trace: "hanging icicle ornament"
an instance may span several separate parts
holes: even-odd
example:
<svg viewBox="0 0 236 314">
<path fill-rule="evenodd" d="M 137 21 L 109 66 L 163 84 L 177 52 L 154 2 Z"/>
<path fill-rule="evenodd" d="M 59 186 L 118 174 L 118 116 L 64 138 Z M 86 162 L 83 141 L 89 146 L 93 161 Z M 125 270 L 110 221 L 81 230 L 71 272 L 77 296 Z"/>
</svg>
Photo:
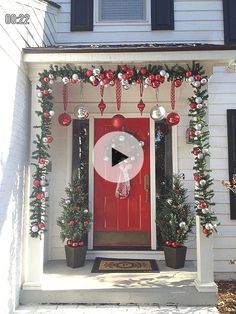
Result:
<svg viewBox="0 0 236 314">
<path fill-rule="evenodd" d="M 70 125 L 72 120 L 70 115 L 65 111 L 67 111 L 68 101 L 68 87 L 65 83 L 63 86 L 63 101 L 64 109 L 64 113 L 60 114 L 58 118 L 58 121 L 61 126 L 68 126 Z"/>
<path fill-rule="evenodd" d="M 145 107 L 145 105 L 142 99 L 143 95 L 144 88 L 143 83 L 142 81 L 140 84 L 140 101 L 137 106 L 141 114 L 141 117 L 143 112 L 143 111 Z"/>
<path fill-rule="evenodd" d="M 99 104 L 98 103 L 98 107 L 101 113 L 102 116 L 105 109 L 106 109 L 106 105 L 104 101 L 103 102 L 104 90 L 104 86 L 100 86 L 100 90 L 101 100 Z"/>
<path fill-rule="evenodd" d="M 117 110 L 120 111 L 121 107 L 121 103 L 122 91 L 121 82 L 118 78 L 115 82 L 116 94 L 116 98 Z"/>
<path fill-rule="evenodd" d="M 156 90 L 155 96 L 156 94 L 157 104 L 153 107 L 151 109 L 150 114 L 151 118 L 155 121 L 160 121 L 164 119 L 166 112 L 165 108 L 162 106 L 158 105 L 158 90 Z"/>
<path fill-rule="evenodd" d="M 167 123 L 171 126 L 177 125 L 180 121 L 180 117 L 178 113 L 174 112 L 175 106 L 175 90 L 176 86 L 175 85 L 175 81 L 173 82 L 171 82 L 171 104 L 172 112 L 167 115 L 166 119 Z"/>
</svg>

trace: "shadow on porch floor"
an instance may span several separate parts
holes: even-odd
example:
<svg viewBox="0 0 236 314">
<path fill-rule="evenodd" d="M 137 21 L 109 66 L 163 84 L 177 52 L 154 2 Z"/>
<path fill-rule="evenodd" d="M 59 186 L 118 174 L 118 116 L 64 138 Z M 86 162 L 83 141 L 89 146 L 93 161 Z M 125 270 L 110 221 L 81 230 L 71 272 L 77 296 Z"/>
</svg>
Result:
<svg viewBox="0 0 236 314">
<path fill-rule="evenodd" d="M 67 267 L 65 261 L 50 261 L 45 265 L 41 287 L 35 287 L 25 284 L 21 291 L 20 304 L 40 304 L 44 303 L 55 304 L 133 304 L 140 304 L 159 305 L 164 306 L 168 305 L 183 306 L 203 306 L 216 304 L 216 293 L 208 292 L 201 293 L 194 287 L 194 280 L 196 277 L 196 269 L 193 262 L 186 262 L 185 268 L 176 270 L 166 267 L 164 261 L 157 261 L 161 273 L 91 273 L 93 261 L 87 261 L 84 267 L 74 269 Z"/>
<path fill-rule="evenodd" d="M 66 266 L 66 261 L 50 261 L 45 265 L 44 270 L 42 289 L 56 290 L 67 289 L 99 289 L 122 288 L 147 288 L 174 287 L 176 288 L 185 286 L 193 286 L 193 282 L 196 276 L 196 268 L 193 262 L 190 261 L 186 262 L 185 268 L 176 270 L 166 266 L 164 261 L 158 261 L 158 265 L 160 273 L 152 272 L 154 273 L 90 273 L 93 265 L 93 261 L 87 261 L 84 267 L 73 269 Z"/>
</svg>

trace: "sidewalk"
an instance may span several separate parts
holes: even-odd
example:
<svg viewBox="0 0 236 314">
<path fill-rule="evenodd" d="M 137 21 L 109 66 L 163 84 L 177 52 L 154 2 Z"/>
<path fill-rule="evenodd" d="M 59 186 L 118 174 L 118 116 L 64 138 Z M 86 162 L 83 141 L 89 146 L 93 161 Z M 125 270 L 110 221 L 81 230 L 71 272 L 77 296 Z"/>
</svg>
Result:
<svg viewBox="0 0 236 314">
<path fill-rule="evenodd" d="M 13 313 L 16 314 L 71 314 L 133 314 L 194 314 L 216 314 L 220 312 L 214 307 L 182 307 L 170 306 L 166 307 L 152 306 L 133 306 L 129 305 L 125 306 L 111 305 L 39 305 L 33 306 L 21 306 Z"/>
</svg>

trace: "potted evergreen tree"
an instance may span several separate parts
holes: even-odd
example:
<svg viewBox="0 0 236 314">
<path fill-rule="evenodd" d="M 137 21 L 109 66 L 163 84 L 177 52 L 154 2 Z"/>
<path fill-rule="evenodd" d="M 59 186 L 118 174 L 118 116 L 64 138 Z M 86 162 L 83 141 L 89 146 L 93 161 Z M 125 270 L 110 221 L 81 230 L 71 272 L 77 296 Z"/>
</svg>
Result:
<svg viewBox="0 0 236 314">
<path fill-rule="evenodd" d="M 192 228 L 194 224 L 194 219 L 193 215 L 190 210 L 190 206 L 187 202 L 186 190 L 183 186 L 180 175 L 174 175 L 173 178 L 168 178 L 163 185 L 162 193 L 161 194 L 157 201 L 157 224 L 160 230 L 161 234 L 164 244 L 164 250 L 166 265 L 175 269 L 184 267 L 186 255 L 187 247 L 183 245 L 187 239 L 188 235 Z"/>
<path fill-rule="evenodd" d="M 84 191 L 86 186 L 83 183 L 84 180 L 77 175 L 76 175 L 68 186 L 65 190 L 66 194 L 66 197 L 62 199 L 60 204 L 62 208 L 62 212 L 60 217 L 58 218 L 57 223 L 61 230 L 60 235 L 63 242 L 67 240 L 65 247 L 65 252 L 66 256 L 67 266 L 74 268 L 84 266 L 87 250 L 87 235 L 91 224 L 91 220 L 92 216 L 88 209 L 88 193 Z"/>
</svg>

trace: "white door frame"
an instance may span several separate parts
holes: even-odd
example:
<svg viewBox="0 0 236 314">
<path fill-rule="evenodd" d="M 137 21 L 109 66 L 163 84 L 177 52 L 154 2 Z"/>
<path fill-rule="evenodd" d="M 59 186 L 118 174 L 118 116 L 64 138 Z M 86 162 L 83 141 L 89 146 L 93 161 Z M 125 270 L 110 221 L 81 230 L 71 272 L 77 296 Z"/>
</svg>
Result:
<svg viewBox="0 0 236 314">
<path fill-rule="evenodd" d="M 156 198 L 155 175 L 155 124 L 153 119 L 149 119 L 150 123 L 149 127 L 150 137 L 150 196 L 151 204 L 150 202 L 151 218 L 151 250 L 156 250 Z M 92 162 L 92 150 L 94 146 L 94 118 L 102 118 L 101 115 L 99 114 L 91 114 L 89 120 L 89 208 L 90 212 L 94 215 L 94 170 Z M 93 250 L 93 223 L 88 235 L 88 249 Z M 128 118 L 150 118 L 149 114 L 144 114 L 141 116 L 137 116 L 137 113 L 128 113 L 124 115 Z M 103 118 L 112 118 L 115 113 L 111 114 L 104 114 Z"/>
</svg>

